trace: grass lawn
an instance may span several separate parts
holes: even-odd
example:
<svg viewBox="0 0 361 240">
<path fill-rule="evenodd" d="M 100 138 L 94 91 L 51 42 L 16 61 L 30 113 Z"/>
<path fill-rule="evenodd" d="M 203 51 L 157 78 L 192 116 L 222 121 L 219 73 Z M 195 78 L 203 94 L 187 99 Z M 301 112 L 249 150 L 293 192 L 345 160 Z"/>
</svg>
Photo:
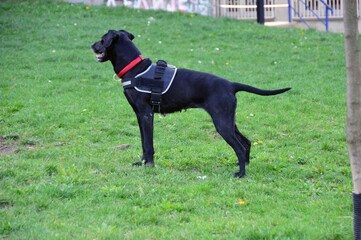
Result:
<svg viewBox="0 0 361 240">
<path fill-rule="evenodd" d="M 0 8 L 0 201 L 0 239 L 253 239 L 352 239 L 352 184 L 345 137 L 346 108 L 345 103 L 346 84 L 343 35 L 317 32 L 310 30 L 268 28 L 255 23 L 187 14 L 89 6 L 49 1 L 0 1 Z M 123 95 L 121 85 L 113 79 L 111 63 L 97 64 L 90 48 L 91 43 L 98 40 L 109 29 L 127 29 L 137 37 L 133 40 L 145 56 L 154 60 L 163 59 L 176 66 L 214 73 L 233 81 L 237 81 L 267 89 L 293 87 L 291 91 L 278 96 L 264 97 L 238 92 L 237 124 L 240 130 L 254 143 L 245 179 L 233 179 L 233 173 L 237 171 L 235 154 L 216 132 L 209 116 L 203 110 L 193 109 L 165 116 L 155 115 L 156 168 L 152 169 L 132 168 L 131 163 L 137 161 L 141 153 L 140 137 L 135 116 Z M 113 147 L 130 143 L 130 148 L 122 150 Z"/>
</svg>

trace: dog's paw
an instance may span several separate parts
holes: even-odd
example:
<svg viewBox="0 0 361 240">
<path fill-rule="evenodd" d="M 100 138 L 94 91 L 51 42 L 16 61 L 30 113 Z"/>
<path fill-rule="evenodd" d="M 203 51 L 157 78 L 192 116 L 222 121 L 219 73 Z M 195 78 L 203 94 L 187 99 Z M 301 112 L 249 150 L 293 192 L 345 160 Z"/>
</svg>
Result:
<svg viewBox="0 0 361 240">
<path fill-rule="evenodd" d="M 235 178 L 243 178 L 247 175 L 244 173 L 240 172 L 236 172 L 234 175 Z"/>
<path fill-rule="evenodd" d="M 143 161 L 140 161 L 132 163 L 132 166 L 138 167 L 142 166 L 144 162 Z"/>
<path fill-rule="evenodd" d="M 150 167 L 151 168 L 155 166 L 154 163 L 155 162 L 145 162 L 145 167 Z"/>
<path fill-rule="evenodd" d="M 154 164 L 154 162 L 147 162 L 143 160 L 142 161 L 134 162 L 132 165 L 132 166 L 139 167 L 144 165 L 146 167 L 152 167 L 156 166 Z"/>
</svg>

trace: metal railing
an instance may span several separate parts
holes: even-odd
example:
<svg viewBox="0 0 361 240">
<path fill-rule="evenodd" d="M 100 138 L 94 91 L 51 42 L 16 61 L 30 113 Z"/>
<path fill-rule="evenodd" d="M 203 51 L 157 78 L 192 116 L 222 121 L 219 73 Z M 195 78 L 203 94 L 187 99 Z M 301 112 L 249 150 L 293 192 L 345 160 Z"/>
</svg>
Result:
<svg viewBox="0 0 361 240">
<path fill-rule="evenodd" d="M 216 3 L 216 16 L 222 16 L 239 19 L 257 19 L 257 13 L 256 8 L 257 8 L 256 4 L 257 0 L 217 0 Z M 266 19 L 272 19 L 275 17 L 274 12 L 274 8 L 278 6 L 275 4 L 275 0 L 264 0 L 265 6 L 264 5 L 265 12 L 264 14 Z"/>
<path fill-rule="evenodd" d="M 329 13 L 334 14 L 334 9 L 328 4 L 323 0 L 316 0 L 311 1 L 307 0 L 307 3 L 303 0 L 294 1 L 292 5 L 291 0 L 288 0 L 289 9 L 288 10 L 289 22 L 292 22 L 292 9 L 294 14 L 294 15 L 300 19 L 309 29 L 311 27 L 310 26 L 306 19 L 310 17 L 311 16 L 317 19 L 325 26 L 327 32 L 329 29 Z M 315 10 L 315 7 L 319 8 L 318 3 L 319 3 L 323 4 L 325 11 L 325 18 L 321 17 L 318 11 Z"/>
<path fill-rule="evenodd" d="M 328 4 L 334 11 L 334 15 L 333 13 L 332 18 L 342 18 L 343 16 L 343 4 L 344 0 L 324 0 L 324 2 Z M 325 17 L 326 13 L 325 12 L 325 5 L 319 0 L 303 0 L 307 5 L 310 8 L 318 15 L 322 17 Z M 298 6 L 295 0 L 293 0 L 293 2 L 295 6 L 303 17 L 308 19 L 315 19 L 315 17 L 313 13 L 309 11 L 305 8 L 304 4 L 300 3 L 299 2 Z"/>
</svg>

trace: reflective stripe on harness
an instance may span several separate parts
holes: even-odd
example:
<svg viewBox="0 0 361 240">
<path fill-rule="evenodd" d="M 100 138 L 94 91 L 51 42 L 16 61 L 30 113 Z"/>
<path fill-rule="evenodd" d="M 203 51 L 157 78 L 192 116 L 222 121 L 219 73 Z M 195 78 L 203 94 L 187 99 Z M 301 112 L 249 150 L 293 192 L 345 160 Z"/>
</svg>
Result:
<svg viewBox="0 0 361 240">
<path fill-rule="evenodd" d="M 160 112 L 161 104 L 161 97 L 164 92 L 164 81 L 163 77 L 166 71 L 167 67 L 167 63 L 163 60 L 159 60 L 156 64 L 153 69 L 153 75 L 149 74 L 152 66 L 147 69 L 144 74 L 140 74 L 134 78 L 128 78 L 122 79 L 122 84 L 124 89 L 135 88 L 137 91 L 150 93 L 151 95 L 150 102 L 152 106 L 154 111 Z M 175 76 L 176 70 L 175 66 L 170 69 L 168 66 L 168 73 L 166 76 L 170 75 L 169 81 L 167 81 L 167 86 L 166 91 L 168 89 Z M 145 88 L 148 90 L 140 90 Z"/>
</svg>

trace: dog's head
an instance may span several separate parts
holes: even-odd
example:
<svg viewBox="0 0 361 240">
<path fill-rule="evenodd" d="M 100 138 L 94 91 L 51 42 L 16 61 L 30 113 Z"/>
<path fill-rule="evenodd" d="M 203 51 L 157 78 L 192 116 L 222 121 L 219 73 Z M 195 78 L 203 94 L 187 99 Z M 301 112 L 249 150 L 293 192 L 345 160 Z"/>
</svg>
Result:
<svg viewBox="0 0 361 240">
<path fill-rule="evenodd" d="M 114 31 L 116 30 L 109 30 L 106 34 L 102 36 L 101 40 L 92 44 L 91 47 L 93 51 L 96 55 L 96 60 L 99 62 L 103 62 L 111 60 L 115 57 L 113 53 L 121 52 L 124 56 L 128 55 L 127 48 L 130 54 L 133 55 L 134 51 L 139 52 L 137 48 L 130 42 L 134 39 L 134 35 L 124 30 Z M 120 49 L 116 50 L 112 49 L 117 45 L 120 46 L 124 46 L 124 49 Z"/>
</svg>

